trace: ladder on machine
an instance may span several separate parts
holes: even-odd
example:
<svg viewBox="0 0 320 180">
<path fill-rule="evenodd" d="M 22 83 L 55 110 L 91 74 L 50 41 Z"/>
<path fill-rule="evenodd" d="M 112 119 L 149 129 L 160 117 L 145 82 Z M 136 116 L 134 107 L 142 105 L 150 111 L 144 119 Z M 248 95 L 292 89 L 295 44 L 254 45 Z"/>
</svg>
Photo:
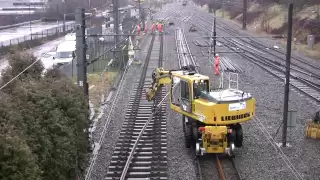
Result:
<svg viewBox="0 0 320 180">
<path fill-rule="evenodd" d="M 238 79 L 239 81 L 239 77 L 238 73 L 231 72 L 227 72 L 228 74 L 228 88 L 230 89 L 234 89 L 238 90 L 239 86 Z M 219 89 L 223 89 L 224 87 L 224 79 L 225 71 L 221 71 L 220 80 L 220 82 Z M 232 88 L 232 84 L 233 85 L 237 86 L 234 88 Z"/>
<path fill-rule="evenodd" d="M 229 72 L 229 89 L 234 89 L 238 90 L 239 86 L 238 81 L 239 78 L 238 73 Z M 232 85 L 233 84 L 231 83 L 236 84 L 236 88 L 231 88 Z"/>
</svg>

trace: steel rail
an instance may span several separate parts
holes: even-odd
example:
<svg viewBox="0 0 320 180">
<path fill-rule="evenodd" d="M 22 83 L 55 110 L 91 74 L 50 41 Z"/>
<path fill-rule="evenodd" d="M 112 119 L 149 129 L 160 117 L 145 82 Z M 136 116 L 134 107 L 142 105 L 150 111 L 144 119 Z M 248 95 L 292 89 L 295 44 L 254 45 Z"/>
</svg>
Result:
<svg viewBox="0 0 320 180">
<path fill-rule="evenodd" d="M 192 58 L 190 48 L 189 48 L 187 40 L 184 33 L 180 30 L 182 29 L 176 29 L 176 48 L 178 53 L 179 65 L 180 69 L 182 68 L 181 63 L 182 59 L 185 63 L 184 64 L 184 66 L 190 65 L 192 65 L 196 66 L 196 60 Z M 196 170 L 196 175 L 198 180 L 203 180 L 203 176 L 201 168 L 200 157 L 199 157 L 194 154 L 196 157 L 195 156 Z M 190 56 L 188 57 L 183 56 L 183 58 L 181 58 L 179 50 L 180 50 L 183 49 L 183 53 L 181 54 L 187 54 Z M 180 34 L 179 37 L 181 38 L 177 38 L 178 34 Z M 179 45 L 182 46 L 184 47 L 179 47 Z M 184 43 L 183 43 L 180 41 L 184 41 Z M 198 70 L 195 71 L 198 73 Z M 177 84 L 173 87 L 175 88 L 175 87 Z M 188 63 L 186 63 L 187 60 Z M 185 59 L 190 59 L 188 60 Z M 178 42 L 179 40 L 179 44 Z"/>
<path fill-rule="evenodd" d="M 238 180 L 242 180 L 243 179 L 242 176 L 239 171 L 237 166 L 236 165 L 235 159 L 231 157 L 231 158 L 228 159 L 231 161 L 232 165 L 236 172 L 236 175 Z"/>
<path fill-rule="evenodd" d="M 250 36 L 246 37 L 238 38 L 240 39 L 246 43 L 256 48 L 258 48 L 255 46 L 261 46 L 266 49 L 267 48 L 271 49 L 270 48 L 260 42 L 253 39 L 253 38 L 257 38 L 255 37 L 248 37 Z M 294 68 L 292 67 L 290 68 L 296 71 L 302 71 L 298 69 L 303 69 L 305 74 L 309 75 L 318 79 L 320 79 L 320 74 L 316 74 L 316 73 L 309 70 L 304 67 L 301 67 L 301 64 L 300 65 L 295 63 L 296 62 L 292 62 L 292 66 L 294 66 L 298 68 Z M 240 32 L 236 30 L 232 29 L 224 23 L 220 21 L 218 21 L 217 24 L 222 24 L 225 26 L 218 25 L 217 28 L 223 31 L 225 31 L 232 34 L 238 35 Z M 312 68 L 317 71 L 320 69 L 320 66 L 319 66 L 312 64 L 307 63 L 304 61 L 294 56 L 291 58 L 299 62 L 303 64 L 302 65 L 311 67 Z M 276 57 L 282 61 L 285 61 L 285 58 L 275 54 L 269 51 L 267 51 L 267 54 Z M 201 20 L 206 22 L 207 23 L 213 23 L 206 18 L 205 18 L 198 15 L 196 16 Z M 283 55 L 285 55 L 281 51 L 277 49 L 271 48 L 274 51 Z M 224 39 L 226 38 L 224 37 L 220 37 Z M 266 58 L 270 60 L 272 59 Z M 246 51 L 249 52 L 251 51 Z"/>
<path fill-rule="evenodd" d="M 221 162 L 218 156 L 216 154 L 216 160 L 218 172 L 220 176 L 221 180 L 226 180 L 223 169 L 222 168 Z"/>
<path fill-rule="evenodd" d="M 126 178 L 128 171 L 129 173 L 129 168 L 131 164 L 132 159 L 135 154 L 138 144 L 147 128 L 150 123 L 152 119 L 156 117 L 155 115 L 159 115 L 159 111 L 162 110 L 162 105 L 169 93 L 163 98 L 161 92 L 160 94 L 156 96 L 156 100 L 154 102 L 153 106 L 154 110 L 150 115 L 147 120 L 145 124 L 144 122 L 143 128 L 140 131 L 138 136 L 135 140 L 128 157 L 125 163 L 123 171 L 122 171 L 120 179 L 123 180 Z M 160 48 L 158 65 L 159 67 L 162 66 L 163 56 L 163 34 L 161 34 L 160 37 Z M 149 49 L 146 59 L 146 61 L 150 61 L 150 58 L 153 47 L 150 46 Z M 157 129 L 155 127 L 157 122 L 155 122 L 152 127 L 153 129 Z M 143 80 L 142 77 L 140 82 L 144 82 L 144 78 Z M 148 65 L 145 65 L 145 69 L 147 69 Z M 163 112 L 160 112 L 160 117 L 157 117 L 161 119 L 161 113 Z M 142 73 L 146 75 L 146 71 Z M 148 170 L 152 171 L 152 167 Z"/>
<path fill-rule="evenodd" d="M 282 80 L 284 79 L 284 74 L 283 76 L 284 71 L 279 66 L 275 65 L 278 63 L 275 63 L 271 64 L 269 59 L 264 57 L 265 58 L 260 58 L 261 56 L 249 51 L 245 51 L 245 53 L 239 53 L 242 57 L 246 58 L 251 62 L 257 65 L 276 77 Z M 290 84 L 298 90 L 304 94 L 318 102 L 320 102 L 320 99 L 319 84 L 312 82 L 311 81 L 304 78 L 291 74 L 291 76 L 295 81 L 291 81 Z M 245 50 L 245 49 L 228 39 L 223 39 L 228 43 L 224 43 L 225 46 L 232 51 L 233 51 L 237 50 L 231 46 L 235 44 L 237 48 L 241 48 Z M 209 28 L 202 24 L 198 22 L 196 25 L 202 29 L 206 33 L 210 32 Z M 310 87 L 308 88 L 304 87 L 306 86 Z M 267 67 L 271 68 L 273 69 L 267 69 L 269 68 Z M 250 54 L 251 56 L 247 55 Z M 258 56 L 259 58 L 256 57 Z"/>
</svg>

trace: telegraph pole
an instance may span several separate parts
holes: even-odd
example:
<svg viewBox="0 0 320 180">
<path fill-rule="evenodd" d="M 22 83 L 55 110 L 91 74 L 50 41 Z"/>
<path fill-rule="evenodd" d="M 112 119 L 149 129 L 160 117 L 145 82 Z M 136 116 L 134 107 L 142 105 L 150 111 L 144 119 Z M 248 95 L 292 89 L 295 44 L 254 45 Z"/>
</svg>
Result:
<svg viewBox="0 0 320 180">
<path fill-rule="evenodd" d="M 144 19 L 144 15 L 142 11 L 141 2 L 141 0 L 138 0 L 138 4 L 140 17 L 141 23 L 141 31 L 144 31 L 145 26 Z"/>
<path fill-rule="evenodd" d="M 293 4 L 291 4 L 289 5 L 288 16 L 288 31 L 287 44 L 286 63 L 286 72 L 285 85 L 284 102 L 283 121 L 283 126 L 282 145 L 284 147 L 286 147 L 287 135 L 287 126 L 288 112 L 289 94 L 290 76 L 290 68 L 291 54 L 291 50 L 292 32 L 292 20 L 293 8 Z"/>
<path fill-rule="evenodd" d="M 241 27 L 245 30 L 246 30 L 247 18 L 247 0 L 243 0 L 243 27 Z"/>
<path fill-rule="evenodd" d="M 82 88 L 83 88 L 84 95 L 88 98 L 88 92 L 87 73 L 87 68 L 86 53 L 86 49 L 85 30 L 85 12 L 84 8 L 77 8 L 75 12 L 76 28 L 76 49 L 77 69 L 77 79 L 78 85 Z"/>
<path fill-rule="evenodd" d="M 222 0 L 222 18 L 224 18 L 224 0 Z"/>
<path fill-rule="evenodd" d="M 216 52 L 216 8 L 214 11 L 214 24 L 213 39 L 213 48 L 214 56 L 215 58 Z"/>
<path fill-rule="evenodd" d="M 213 38 L 213 45 L 212 43 L 212 39 L 211 42 L 209 55 L 209 59 L 211 57 L 212 49 L 213 47 L 213 58 L 215 57 L 216 53 L 216 9 L 214 9 L 214 20 L 212 29 L 212 33 L 211 37 L 212 36 L 211 38 Z"/>
<path fill-rule="evenodd" d="M 116 35 L 118 35 L 119 35 L 119 18 L 118 3 L 119 0 L 113 0 L 113 10 L 114 26 L 114 33 L 115 31 L 116 36 L 114 36 L 114 41 L 115 45 L 117 45 L 119 42 L 119 36 Z M 115 58 L 117 54 L 116 50 L 118 49 L 118 46 L 116 46 L 115 49 L 114 54 L 113 52 L 114 56 Z"/>
</svg>

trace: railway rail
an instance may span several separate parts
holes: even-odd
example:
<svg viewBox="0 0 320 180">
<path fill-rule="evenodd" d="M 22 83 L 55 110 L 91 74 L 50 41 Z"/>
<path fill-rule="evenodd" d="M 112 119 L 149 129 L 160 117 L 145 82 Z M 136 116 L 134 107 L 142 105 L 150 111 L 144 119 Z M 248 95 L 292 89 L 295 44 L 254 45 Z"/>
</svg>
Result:
<svg viewBox="0 0 320 180">
<path fill-rule="evenodd" d="M 255 51 L 256 55 L 265 59 L 273 63 L 278 65 L 285 66 L 285 54 L 278 49 L 271 47 L 267 46 L 264 44 L 256 40 L 251 37 L 247 37 L 245 38 L 237 38 L 237 40 L 233 39 L 233 44 L 237 44 L 237 47 L 242 47 L 249 48 L 245 51 L 248 53 L 249 52 Z M 311 62 L 306 62 L 304 58 L 303 60 L 292 55 L 292 59 L 294 60 L 291 64 L 291 69 L 296 72 L 306 75 L 310 77 L 315 78 L 315 80 L 320 80 L 320 74 L 318 70 L 320 66 L 316 64 Z M 222 21 L 217 21 L 217 28 L 224 32 L 226 32 L 234 36 L 241 36 L 240 31 L 232 28 Z M 203 21 L 208 25 L 208 23 L 211 24 L 213 22 L 207 19 L 212 19 L 212 16 L 206 15 L 206 17 L 202 17 L 198 15 L 196 17 Z M 266 58 L 262 56 L 268 56 L 266 55 L 271 56 L 276 58 Z M 241 41 L 243 42 L 238 42 Z"/>
<path fill-rule="evenodd" d="M 184 66 L 190 65 L 198 66 L 194 57 L 192 55 L 189 46 L 188 46 L 186 38 L 182 29 L 179 28 L 175 30 L 175 35 L 176 45 L 179 62 L 179 66 L 180 68 Z"/>
<path fill-rule="evenodd" d="M 144 89 L 150 86 L 152 81 L 151 74 L 154 69 L 162 65 L 163 55 L 163 34 L 159 35 L 161 36 L 153 35 L 142 70 L 141 76 L 136 88 L 133 91 L 134 93 L 129 103 L 130 106 L 127 111 L 124 123 L 109 166 L 106 180 L 111 179 L 163 179 L 167 179 L 167 147 L 166 124 L 166 105 L 164 104 L 159 105 L 156 112 L 153 111 L 158 103 L 163 99 L 165 93 L 162 89 L 154 102 L 148 102 L 146 99 Z M 159 37 L 160 41 L 154 40 Z"/>
<path fill-rule="evenodd" d="M 225 177 L 228 177 L 228 179 L 241 180 L 242 180 L 242 177 L 238 170 L 237 165 L 236 167 L 235 159 L 230 157 L 227 158 L 227 162 L 231 163 L 231 165 L 233 168 L 234 169 L 234 173 L 232 174 L 226 174 L 223 169 L 222 164 L 222 158 L 217 155 L 216 156 L 216 162 L 219 175 L 221 179 L 222 180 L 226 180 L 227 178 Z M 229 176 L 226 176 L 227 175 Z M 233 177 L 230 177 L 231 176 Z"/>
<path fill-rule="evenodd" d="M 187 66 L 189 65 L 198 66 L 195 59 L 194 58 L 191 54 L 190 48 L 189 48 L 187 40 L 184 33 L 182 29 L 179 28 L 175 30 L 175 34 L 176 46 L 178 57 L 179 63 L 179 67 Z M 232 158 L 227 158 L 227 159 L 230 163 L 225 165 L 228 166 L 232 166 L 234 174 L 230 174 L 229 172 L 227 177 L 232 176 L 231 180 L 232 179 L 242 180 L 241 174 L 239 172 L 234 159 Z M 196 176 L 198 180 L 202 180 L 204 179 L 203 175 L 202 166 L 203 166 L 201 160 L 204 157 L 199 157 L 194 154 L 195 158 L 196 173 Z M 226 180 L 226 174 L 223 170 L 222 165 L 222 161 L 220 157 L 216 155 L 216 161 L 217 173 L 219 173 L 221 180 Z M 195 70 L 199 73 L 199 68 Z"/>
<path fill-rule="evenodd" d="M 285 80 L 285 70 L 284 57 L 279 56 L 267 51 L 267 54 L 260 53 L 266 49 L 259 48 L 256 43 L 252 43 L 253 39 L 251 38 L 241 38 L 244 42 L 244 43 L 239 42 L 238 40 L 234 40 L 226 38 L 222 38 L 224 46 L 233 51 L 243 50 L 245 53 L 238 53 L 243 57 L 265 70 L 277 78 L 281 80 Z M 290 67 L 292 72 L 290 73 L 291 79 L 290 84 L 298 90 L 309 97 L 318 102 L 320 102 L 320 78 L 319 74 L 306 67 L 307 66 L 313 67 L 314 66 L 304 62 L 305 66 L 301 66 L 301 64 L 293 61 L 293 67 Z M 208 34 L 212 33 L 209 26 L 213 24 L 206 18 L 202 17 L 198 15 L 195 15 L 194 18 L 198 18 L 199 20 L 193 19 L 193 23 L 197 25 L 201 30 Z M 223 26 L 217 26 L 222 30 L 230 34 L 235 36 L 239 36 L 239 31 L 233 29 L 229 27 Z M 270 55 L 276 57 L 276 59 L 280 59 L 280 61 L 273 60 L 265 55 Z M 245 43 L 251 46 L 250 48 L 244 46 Z M 243 40 L 244 39 L 249 39 L 249 41 Z"/>
</svg>

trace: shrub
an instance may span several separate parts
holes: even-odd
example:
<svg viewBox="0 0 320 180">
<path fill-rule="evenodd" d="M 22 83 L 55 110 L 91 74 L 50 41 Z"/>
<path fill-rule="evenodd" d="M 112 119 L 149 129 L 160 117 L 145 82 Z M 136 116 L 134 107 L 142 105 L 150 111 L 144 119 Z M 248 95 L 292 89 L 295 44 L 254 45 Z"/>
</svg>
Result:
<svg viewBox="0 0 320 180">
<path fill-rule="evenodd" d="M 12 164 L 12 170 L 0 167 L 0 180 L 2 175 L 11 174 L 11 180 L 25 179 L 68 180 L 74 178 L 76 171 L 82 172 L 86 164 L 86 156 L 89 145 L 87 129 L 89 125 L 88 115 L 89 116 L 88 104 L 81 90 L 70 80 L 66 77 L 61 75 L 58 69 L 52 69 L 47 71 L 45 76 L 41 76 L 43 68 L 40 60 L 35 65 L 20 76 L 14 82 L 10 87 L 5 89 L 2 93 L 6 98 L 1 98 L 0 103 L 0 109 L 5 109 L 0 112 L 0 124 L 4 124 L 13 128 L 19 136 L 0 137 L 0 149 L 12 149 L 16 156 L 8 155 L 1 159 L 1 164 Z M 11 56 L 9 62 L 11 67 L 5 70 L 3 82 L 7 82 L 8 78 L 16 75 L 32 63 L 36 59 L 33 55 L 17 53 Z M 15 169 L 17 170 L 22 167 L 26 168 L 18 173 L 19 177 L 9 172 Z M 10 108 L 5 108 L 6 103 L 9 103 Z M 28 160 L 31 164 L 25 163 L 20 163 Z M 10 143 L 1 143 L 5 141 Z"/>
</svg>

